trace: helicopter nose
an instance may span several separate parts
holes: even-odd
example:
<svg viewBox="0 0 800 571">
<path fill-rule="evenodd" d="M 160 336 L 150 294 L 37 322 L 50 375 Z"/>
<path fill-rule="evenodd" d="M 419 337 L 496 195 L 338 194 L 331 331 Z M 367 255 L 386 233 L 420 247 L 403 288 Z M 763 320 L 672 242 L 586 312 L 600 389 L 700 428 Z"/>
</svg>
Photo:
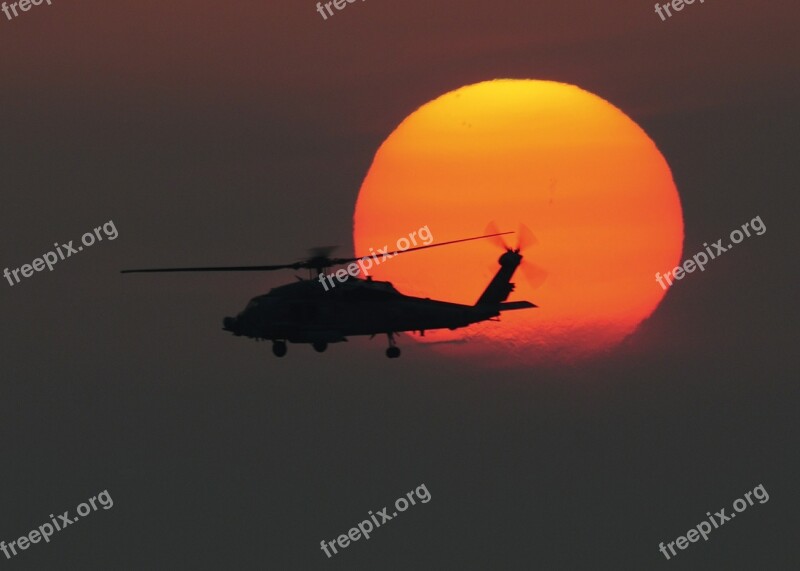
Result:
<svg viewBox="0 0 800 571">
<path fill-rule="evenodd" d="M 225 317 L 223 320 L 223 329 L 229 331 L 235 331 L 236 329 L 237 322 L 236 318 L 232 317 Z"/>
</svg>

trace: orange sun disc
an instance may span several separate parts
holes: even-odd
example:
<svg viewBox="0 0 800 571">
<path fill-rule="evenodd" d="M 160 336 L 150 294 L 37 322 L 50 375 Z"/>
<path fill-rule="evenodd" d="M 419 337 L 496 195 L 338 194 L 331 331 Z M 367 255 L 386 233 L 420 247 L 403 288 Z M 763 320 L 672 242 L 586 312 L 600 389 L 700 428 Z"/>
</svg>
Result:
<svg viewBox="0 0 800 571">
<path fill-rule="evenodd" d="M 429 332 L 421 341 L 467 340 L 466 344 L 436 344 L 437 350 L 499 362 L 571 361 L 603 351 L 619 343 L 652 313 L 666 293 L 653 277 L 678 265 L 683 245 L 683 222 L 679 196 L 668 164 L 651 139 L 635 122 L 607 101 L 573 85 L 539 80 L 494 80 L 463 87 L 427 103 L 406 118 L 380 146 L 360 190 L 354 216 L 354 242 L 356 254 L 395 246 L 398 240 L 427 226 L 435 243 L 483 234 L 492 222 L 502 231 L 523 229 L 521 233 L 504 237 L 512 248 L 522 238 L 524 259 L 514 278 L 517 287 L 508 300 L 529 300 L 539 307 L 503 313 L 499 322 L 487 322 L 454 331 Z M 384 262 L 371 272 L 375 279 L 391 281 L 404 294 L 474 304 L 498 268 L 502 248 L 491 239 L 406 254 Z"/>
</svg>

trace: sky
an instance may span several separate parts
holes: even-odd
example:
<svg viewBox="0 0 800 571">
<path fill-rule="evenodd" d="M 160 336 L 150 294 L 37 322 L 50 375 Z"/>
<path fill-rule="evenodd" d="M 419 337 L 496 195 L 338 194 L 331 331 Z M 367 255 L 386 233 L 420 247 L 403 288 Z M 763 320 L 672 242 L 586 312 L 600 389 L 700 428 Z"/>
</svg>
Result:
<svg viewBox="0 0 800 571">
<path fill-rule="evenodd" d="M 1 564 L 9 568 L 382 569 L 787 569 L 796 565 L 798 490 L 796 238 L 800 64 L 795 22 L 800 10 L 787 0 L 694 3 L 662 23 L 650 2 L 358 1 L 324 21 L 311 1 L 52 1 L 8 20 L 0 12 L 0 189 L 0 268 L 15 268 L 111 220 L 119 233 L 12 287 L 2 282 L 0 376 L 0 540 L 10 542 L 106 489 L 115 502 Z M 293 345 L 285 359 L 275 360 L 268 347 L 221 332 L 221 317 L 237 313 L 250 298 L 295 278 L 291 274 L 120 276 L 119 269 L 145 266 L 286 263 L 305 256 L 309 247 L 335 244 L 351 255 L 353 211 L 359 188 L 379 145 L 409 113 L 449 90 L 494 78 L 550 79 L 578 85 L 620 107 L 654 139 L 671 168 L 684 211 L 686 256 L 759 215 L 768 229 L 670 289 L 661 306 L 620 347 L 588 364 L 499 369 L 466 362 L 408 343 L 401 359 L 386 360 L 384 339 L 357 339 L 321 354 Z M 319 547 L 424 483 L 432 497 L 330 559 Z M 771 496 L 668 561 L 657 550 L 761 483 Z"/>
</svg>

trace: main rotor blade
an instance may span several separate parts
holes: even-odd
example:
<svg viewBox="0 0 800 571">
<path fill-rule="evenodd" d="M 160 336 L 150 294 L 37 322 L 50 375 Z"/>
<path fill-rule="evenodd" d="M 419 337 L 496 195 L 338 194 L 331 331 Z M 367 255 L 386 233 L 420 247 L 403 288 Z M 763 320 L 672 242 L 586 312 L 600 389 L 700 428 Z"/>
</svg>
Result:
<svg viewBox="0 0 800 571">
<path fill-rule="evenodd" d="M 475 240 L 484 239 L 504 235 L 515 233 L 510 231 L 508 232 L 503 232 L 450 241 L 411 248 L 404 250 L 398 250 L 391 252 L 379 252 L 374 255 L 385 256 L 391 257 L 395 255 L 437 247 Z M 359 256 L 361 257 L 331 259 L 332 265 L 339 265 L 357 261 L 361 259 L 367 258 L 370 256 Z"/>
<path fill-rule="evenodd" d="M 150 273 L 173 272 L 219 272 L 242 271 L 269 271 L 285 269 L 296 269 L 303 267 L 301 263 L 293 263 L 293 264 L 262 266 L 234 266 L 212 267 L 195 267 L 173 268 L 156 268 L 140 269 L 122 270 L 121 273 Z"/>
<path fill-rule="evenodd" d="M 308 260 L 299 261 L 291 264 L 275 265 L 240 266 L 200 267 L 168 268 L 153 268 L 122 270 L 121 273 L 155 273 L 178 272 L 229 272 L 252 271 L 270 271 L 286 269 L 299 269 L 303 268 L 314 269 L 321 267 L 327 267 L 355 262 L 368 256 L 330 259 L 325 257 L 320 259 L 312 258 Z M 376 254 L 390 257 L 397 254 L 475 240 L 513 233 L 512 231 L 494 234 L 455 240 L 386 253 L 380 252 Z"/>
</svg>

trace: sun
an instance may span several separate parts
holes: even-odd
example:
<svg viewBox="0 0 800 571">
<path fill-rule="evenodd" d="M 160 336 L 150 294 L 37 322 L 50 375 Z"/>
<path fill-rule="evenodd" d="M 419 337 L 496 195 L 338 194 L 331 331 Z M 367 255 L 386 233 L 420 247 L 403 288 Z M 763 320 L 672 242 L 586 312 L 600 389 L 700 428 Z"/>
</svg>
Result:
<svg viewBox="0 0 800 571">
<path fill-rule="evenodd" d="M 500 323 L 490 322 L 451 332 L 429 332 L 421 341 L 468 340 L 462 344 L 442 344 L 437 347 L 452 353 L 508 361 L 573 360 L 609 349 L 626 337 L 657 307 L 666 292 L 655 282 L 654 274 L 677 266 L 683 245 L 683 222 L 679 196 L 668 164 L 648 135 L 620 110 L 598 96 L 572 85 L 540 80 L 494 80 L 466 86 L 436 98 L 408 116 L 380 146 L 360 190 L 354 216 L 354 244 L 356 253 L 391 246 L 414 230 L 428 226 L 435 243 L 482 234 L 491 221 L 502 230 L 516 230 L 522 225 L 534 232 L 536 243 L 523 249 L 524 261 L 544 270 L 547 276 L 543 283 L 528 283 L 521 268 L 513 278 L 517 286 L 509 300 L 531 300 L 538 308 L 504 313 Z M 474 303 L 498 267 L 499 247 L 490 241 L 478 241 L 403 255 L 383 263 L 372 272 L 375 279 L 391 281 L 403 293 L 462 303 Z M 517 237 L 509 236 L 509 245 L 514 246 Z"/>
</svg>

